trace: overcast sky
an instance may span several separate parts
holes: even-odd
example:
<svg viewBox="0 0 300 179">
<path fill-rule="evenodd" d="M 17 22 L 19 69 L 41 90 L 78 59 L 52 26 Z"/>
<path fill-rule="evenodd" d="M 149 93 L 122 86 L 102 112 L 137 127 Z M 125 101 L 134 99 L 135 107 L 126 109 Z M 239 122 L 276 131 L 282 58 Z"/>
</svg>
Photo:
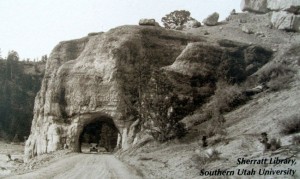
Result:
<svg viewBox="0 0 300 179">
<path fill-rule="evenodd" d="M 14 50 L 18 52 L 21 59 L 26 58 L 33 58 L 40 57 L 45 54 L 49 54 L 56 44 L 64 40 L 68 40 L 82 37 L 91 32 L 95 32 L 106 31 L 117 26 L 128 24 L 137 24 L 140 18 L 153 18 L 160 23 L 161 18 L 167 14 L 175 10 L 187 10 L 191 12 L 191 16 L 201 22 L 206 17 L 214 12 L 219 12 L 221 21 L 226 18 L 232 9 L 240 10 L 240 0 L 0 0 L 0 45 L 2 57 L 6 57 L 9 50 Z"/>
</svg>

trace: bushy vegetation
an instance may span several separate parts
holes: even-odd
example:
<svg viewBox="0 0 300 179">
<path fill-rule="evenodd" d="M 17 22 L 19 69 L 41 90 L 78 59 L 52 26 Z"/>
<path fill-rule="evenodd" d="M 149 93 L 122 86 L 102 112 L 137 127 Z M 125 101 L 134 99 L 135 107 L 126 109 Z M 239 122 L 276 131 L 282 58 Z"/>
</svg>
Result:
<svg viewBox="0 0 300 179">
<path fill-rule="evenodd" d="M 144 120 L 145 126 L 150 132 L 154 139 L 158 141 L 163 142 L 175 137 L 178 138 L 185 136 L 186 132 L 185 125 L 179 121 L 188 114 L 189 110 L 189 100 L 184 98 L 180 100 L 180 97 L 173 93 L 172 88 L 172 84 L 168 83 L 167 76 L 159 71 L 155 71 L 149 83 L 148 90 L 145 94 L 142 99 L 142 106 L 141 113 Z"/>
<path fill-rule="evenodd" d="M 212 137 L 218 134 L 221 135 L 226 135 L 227 132 L 226 131 L 224 127 L 224 124 L 225 120 L 223 116 L 223 115 L 218 112 L 215 112 L 214 116 L 210 119 L 207 122 L 206 127 L 204 127 L 202 133 L 208 137 Z"/>
<path fill-rule="evenodd" d="M 215 92 L 214 100 L 215 106 L 217 109 L 214 110 L 216 111 L 220 111 L 220 113 L 228 112 L 234 109 L 234 108 L 247 102 L 249 99 L 243 92 L 242 88 L 237 85 L 230 85 L 224 82 L 218 82 L 217 84 L 217 88 Z"/>
<path fill-rule="evenodd" d="M 31 125 L 31 121 L 33 117 L 33 111 L 34 99 L 40 87 L 43 74 L 42 72 L 38 72 L 37 64 L 45 62 L 29 62 L 19 61 L 19 57 L 17 52 L 12 51 L 8 54 L 7 59 L 0 60 L 0 124 L 0 138 L 11 141 L 16 135 L 19 140 L 24 141 L 23 137 L 29 135 Z M 33 73 L 28 73 L 24 72 L 29 68 L 34 69 Z"/>
<path fill-rule="evenodd" d="M 215 149 L 211 149 L 213 150 L 209 153 L 206 153 L 194 154 L 191 159 L 196 165 L 199 169 L 205 168 L 208 164 L 212 162 L 220 159 L 220 155 L 221 153 Z"/>
<path fill-rule="evenodd" d="M 168 14 L 160 20 L 162 21 L 165 28 L 170 29 L 174 29 L 181 30 L 186 22 L 190 20 L 195 20 L 191 17 L 190 16 L 190 12 L 185 10 L 176 10 Z"/>
<path fill-rule="evenodd" d="M 270 141 L 270 150 L 273 151 L 274 151 L 280 148 L 281 147 L 281 143 L 280 139 L 278 139 L 272 138 Z"/>
<path fill-rule="evenodd" d="M 279 123 L 281 124 L 279 124 L 281 127 L 281 133 L 285 135 L 293 134 L 296 133 L 300 132 L 300 115 L 298 114 L 296 115 L 294 115 Z"/>
<path fill-rule="evenodd" d="M 209 102 L 196 112 L 192 115 L 186 117 L 185 121 L 187 121 L 188 128 L 196 125 L 200 125 L 198 131 L 199 135 L 204 135 L 209 138 L 214 136 L 219 135 L 220 138 L 225 139 L 227 132 L 225 126 L 225 121 L 224 114 L 233 110 L 239 106 L 246 103 L 250 98 L 246 96 L 244 92 L 243 87 L 241 87 L 236 84 L 230 84 L 224 81 L 220 81 L 216 83 L 216 87 L 215 94 L 211 97 Z M 215 143 L 219 143 L 216 140 Z M 223 140 L 219 141 L 220 142 Z"/>
<path fill-rule="evenodd" d="M 261 136 L 259 140 L 264 146 L 264 152 L 269 151 L 269 150 L 274 151 L 280 148 L 281 147 L 281 143 L 280 139 L 272 138 L 269 143 L 268 134 L 266 132 L 262 132 L 264 133 L 261 133 Z"/>
<path fill-rule="evenodd" d="M 296 70 L 287 64 L 283 62 L 284 63 L 274 63 L 264 68 L 264 70 L 260 73 L 259 78 L 260 83 L 266 83 L 270 90 L 275 91 L 277 91 L 288 88 L 291 81 L 292 83 L 293 79 L 293 78 L 296 72 Z"/>
</svg>

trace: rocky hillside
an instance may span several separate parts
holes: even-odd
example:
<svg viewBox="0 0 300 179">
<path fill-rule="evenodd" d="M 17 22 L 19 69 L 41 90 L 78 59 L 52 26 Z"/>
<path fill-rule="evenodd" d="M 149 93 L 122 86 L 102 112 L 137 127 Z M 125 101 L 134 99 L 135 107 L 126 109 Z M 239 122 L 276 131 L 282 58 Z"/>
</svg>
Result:
<svg viewBox="0 0 300 179">
<path fill-rule="evenodd" d="M 221 175 L 208 174 L 217 170 L 234 172 L 233 179 L 238 177 L 245 178 L 299 178 L 299 164 L 292 165 L 267 163 L 263 165 L 248 164 L 242 165 L 237 163 L 238 159 L 255 160 L 267 159 L 269 161 L 274 158 L 299 160 L 299 132 L 300 116 L 299 112 L 300 82 L 300 35 L 290 28 L 278 28 L 272 21 L 272 14 L 285 13 L 296 17 L 298 13 L 292 12 L 288 9 L 299 9 L 299 1 L 250 1 L 244 0 L 241 7 L 249 13 L 232 13 L 226 20 L 214 26 L 204 26 L 194 29 L 187 30 L 187 33 L 204 36 L 211 41 L 217 42 L 233 48 L 232 41 L 236 44 L 247 44 L 251 46 L 257 44 L 265 48 L 271 49 L 273 53 L 271 59 L 264 65 L 238 85 L 230 85 L 217 82 L 216 89 L 213 95 L 203 102 L 205 103 L 182 120 L 188 127 L 188 134 L 180 140 L 172 140 L 163 144 L 151 141 L 151 137 L 145 138 L 142 143 L 127 150 L 118 152 L 119 157 L 131 165 L 139 169 L 145 178 L 219 178 Z M 168 69 L 177 64 L 177 70 L 189 74 L 194 73 L 193 68 L 198 68 L 198 74 L 202 72 L 203 67 L 199 68 L 195 65 L 180 65 L 180 55 L 175 62 Z M 275 171 L 289 170 L 289 174 L 284 175 L 270 174 L 259 174 L 259 171 Z M 256 174 L 237 174 L 238 170 L 251 172 L 252 168 Z M 265 134 L 268 142 L 264 143 L 261 139 Z M 220 70 L 216 68 L 213 74 L 217 74 Z M 280 22 L 294 23 L 294 21 L 282 21 Z M 242 93 L 247 94 L 248 98 L 243 97 Z M 261 55 L 260 60 L 267 59 Z M 267 8 L 271 6 L 278 10 Z M 290 23 L 289 27 L 296 27 Z M 251 64 L 246 70 L 253 66 Z M 189 54 L 194 54 L 191 50 Z M 272 145 L 271 149 L 268 144 Z M 251 61 L 255 64 L 259 63 Z"/>
<path fill-rule="evenodd" d="M 287 136 L 282 134 L 280 123 L 287 119 L 293 119 L 291 115 L 297 115 L 299 92 L 299 47 L 300 37 L 297 24 L 298 11 L 290 10 L 298 5 L 277 9 L 269 8 L 268 1 L 248 1 L 244 0 L 242 9 L 255 13 L 233 13 L 224 21 L 182 31 L 165 29 L 156 25 L 121 26 L 104 33 L 93 33 L 83 38 L 59 43 L 53 50 L 47 63 L 42 86 L 35 100 L 34 115 L 30 136 L 26 143 L 25 153 L 28 158 L 68 147 L 77 152 L 81 151 L 82 136 L 88 125 L 103 123 L 116 127 L 118 135 L 117 146 L 119 156 L 142 171 L 147 176 L 154 178 L 197 178 L 202 163 L 206 162 L 205 168 L 217 169 L 220 159 L 227 164 L 224 169 L 236 168 L 234 164 L 237 156 L 243 156 L 251 158 L 259 158 L 263 147 L 258 141 L 259 135 L 271 135 L 285 141 Z M 284 19 L 291 16 L 296 21 L 282 20 L 274 20 L 276 13 L 282 11 L 287 14 Z M 292 142 L 283 142 L 282 146 L 291 146 Z M 163 144 L 150 141 L 154 140 L 161 142 L 171 141 Z M 263 144 L 268 145 L 269 140 L 265 140 Z M 211 158 L 213 151 L 217 158 Z M 181 139 L 172 141 L 175 136 Z M 175 172 L 170 172 L 173 168 Z"/>
<path fill-rule="evenodd" d="M 33 114 L 34 99 L 38 91 L 39 91 L 44 72 L 45 66 L 45 62 L 32 62 L 16 61 L 9 59 L 2 59 L 0 62 L 0 85 L 1 83 L 0 92 L 0 139 L 10 141 L 16 136 L 15 140 L 20 141 L 24 141 L 24 136 L 29 136 Z"/>
</svg>

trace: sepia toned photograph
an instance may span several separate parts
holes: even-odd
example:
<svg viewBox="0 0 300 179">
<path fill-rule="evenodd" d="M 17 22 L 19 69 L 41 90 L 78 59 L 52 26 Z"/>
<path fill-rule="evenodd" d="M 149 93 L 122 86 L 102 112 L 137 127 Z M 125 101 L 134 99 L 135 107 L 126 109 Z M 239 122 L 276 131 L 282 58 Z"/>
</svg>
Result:
<svg viewBox="0 0 300 179">
<path fill-rule="evenodd" d="M 0 178 L 11 179 L 200 179 L 236 178 L 241 179 L 296 179 L 300 177 L 300 0 L 139 0 L 0 0 Z"/>
</svg>

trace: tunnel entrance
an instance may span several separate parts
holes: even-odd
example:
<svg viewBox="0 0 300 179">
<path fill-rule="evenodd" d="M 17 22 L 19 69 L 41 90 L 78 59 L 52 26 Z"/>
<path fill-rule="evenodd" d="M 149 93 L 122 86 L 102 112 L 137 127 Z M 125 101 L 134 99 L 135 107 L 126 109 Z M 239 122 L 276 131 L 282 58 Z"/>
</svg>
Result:
<svg viewBox="0 0 300 179">
<path fill-rule="evenodd" d="M 83 129 L 83 130 L 80 135 L 79 140 L 79 145 L 80 149 L 79 152 L 87 153 L 94 152 L 113 152 L 117 145 L 118 131 L 113 122 L 105 122 L 108 120 L 103 120 L 97 119 L 93 121 L 95 122 L 88 123 Z"/>
</svg>

